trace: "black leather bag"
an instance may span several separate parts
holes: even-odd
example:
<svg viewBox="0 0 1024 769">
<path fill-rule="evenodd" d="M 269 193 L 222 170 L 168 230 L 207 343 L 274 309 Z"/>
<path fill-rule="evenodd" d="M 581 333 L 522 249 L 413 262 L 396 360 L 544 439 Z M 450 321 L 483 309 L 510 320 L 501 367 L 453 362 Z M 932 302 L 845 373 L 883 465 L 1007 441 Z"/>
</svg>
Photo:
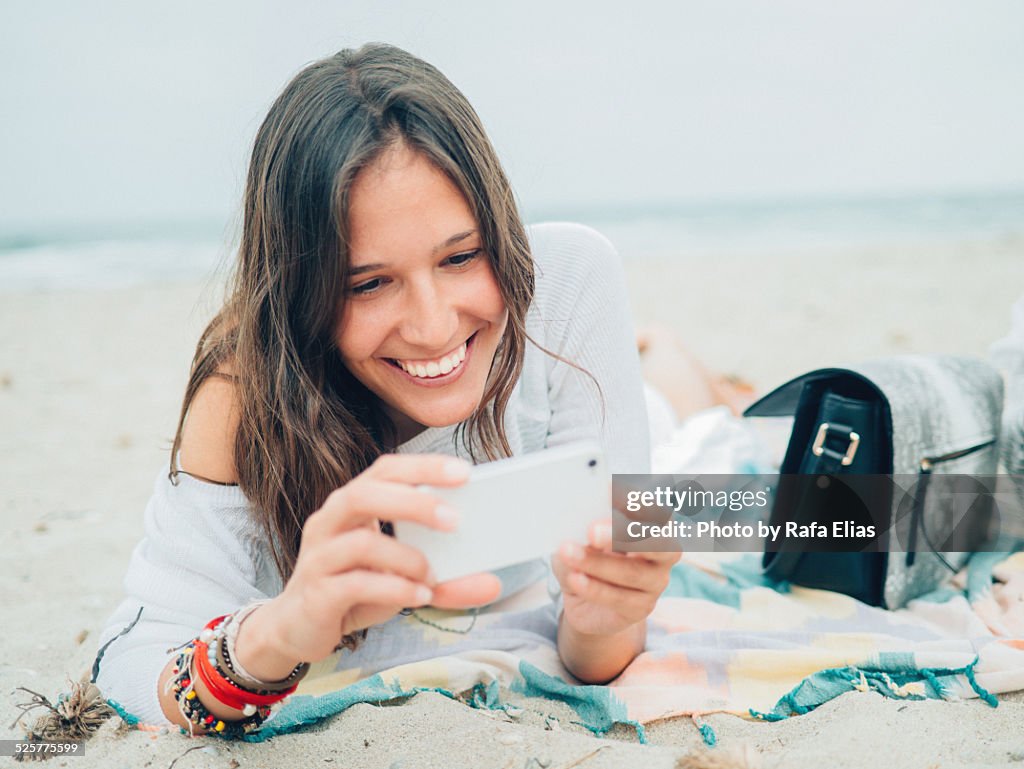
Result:
<svg viewBox="0 0 1024 769">
<path fill-rule="evenodd" d="M 888 536 L 899 536 L 906 553 L 882 547 L 880 552 L 803 552 L 799 545 L 785 542 L 764 553 L 763 568 L 769 577 L 808 587 L 843 592 L 867 604 L 895 608 L 934 588 L 964 563 L 974 547 L 980 546 L 989 533 L 983 517 L 961 540 L 968 543 L 955 553 L 919 548 L 921 534 L 929 525 L 947 526 L 942 505 L 915 504 L 910 515 L 900 515 L 897 507 L 903 500 L 883 483 L 872 487 L 873 498 L 850 499 L 842 484 L 809 483 L 808 476 L 852 474 L 918 476 L 922 484 L 934 473 L 990 475 L 996 471 L 996 446 L 1002 402 L 1002 381 L 996 370 L 980 360 L 951 356 L 900 356 L 848 368 L 815 370 L 784 384 L 748 408 L 744 416 L 794 416 L 794 421 L 769 522 L 776 525 L 791 521 L 804 525 L 854 519 L 868 506 L 888 516 Z"/>
</svg>

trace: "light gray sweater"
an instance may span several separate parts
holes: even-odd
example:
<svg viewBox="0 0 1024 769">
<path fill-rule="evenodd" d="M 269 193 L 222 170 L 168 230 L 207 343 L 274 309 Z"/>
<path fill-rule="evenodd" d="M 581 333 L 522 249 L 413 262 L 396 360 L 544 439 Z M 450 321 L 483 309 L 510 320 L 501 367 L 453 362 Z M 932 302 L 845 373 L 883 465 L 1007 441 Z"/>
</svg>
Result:
<svg viewBox="0 0 1024 769">
<path fill-rule="evenodd" d="M 600 383 L 600 394 L 585 375 L 528 344 L 522 374 L 508 405 L 505 422 L 509 441 L 516 455 L 590 438 L 602 443 L 611 473 L 647 473 L 650 461 L 647 415 L 622 264 L 610 242 L 593 230 L 573 223 L 531 226 L 529 233 L 536 270 L 536 294 L 527 316 L 527 332 L 544 347 L 580 365 Z M 106 697 L 116 701 L 144 723 L 167 724 L 158 702 L 157 681 L 172 649 L 195 637 L 210 619 L 233 611 L 254 599 L 277 596 L 283 587 L 264 539 L 252 520 L 250 503 L 237 486 L 212 485 L 181 472 L 177 486 L 170 483 L 165 468 L 160 471 L 144 515 L 144 536 L 133 552 L 124 581 L 125 598 L 107 622 L 98 644 L 113 638 L 144 608 L 140 621 L 106 650 L 97 682 Z M 375 627 L 350 662 L 368 673 L 417 659 L 416 639 L 393 632 L 394 622 Z M 400 452 L 457 454 L 453 427 L 428 429 L 398 448 Z M 538 560 L 501 570 L 504 597 L 548 575 L 548 563 Z M 496 638 L 477 638 L 474 643 L 498 644 Z"/>
</svg>

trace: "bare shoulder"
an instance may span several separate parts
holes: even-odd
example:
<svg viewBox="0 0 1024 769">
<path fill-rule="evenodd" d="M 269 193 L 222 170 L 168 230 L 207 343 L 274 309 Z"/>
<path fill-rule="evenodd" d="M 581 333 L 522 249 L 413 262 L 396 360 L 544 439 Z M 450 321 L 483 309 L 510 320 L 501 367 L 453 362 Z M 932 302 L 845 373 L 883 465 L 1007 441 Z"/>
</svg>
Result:
<svg viewBox="0 0 1024 769">
<path fill-rule="evenodd" d="M 203 479 L 226 484 L 237 483 L 238 476 L 234 459 L 234 448 L 235 436 L 239 422 L 239 412 L 236 387 L 232 378 L 231 367 L 224 365 L 219 370 L 219 375 L 208 378 L 197 391 L 189 408 L 183 428 L 179 457 L 179 468 L 185 472 Z"/>
</svg>

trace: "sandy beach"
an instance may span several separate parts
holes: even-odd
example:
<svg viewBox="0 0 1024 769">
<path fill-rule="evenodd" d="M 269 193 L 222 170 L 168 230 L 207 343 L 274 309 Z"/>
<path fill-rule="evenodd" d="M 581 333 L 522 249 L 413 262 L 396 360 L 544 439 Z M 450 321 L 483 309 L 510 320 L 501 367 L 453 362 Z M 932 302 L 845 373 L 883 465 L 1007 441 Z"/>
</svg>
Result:
<svg viewBox="0 0 1024 769">
<path fill-rule="evenodd" d="M 8 544 L 0 556 L 0 605 L 6 619 L 0 639 L 0 740 L 22 736 L 13 725 L 27 688 L 53 698 L 92 664 L 98 632 L 121 597 L 121 580 L 131 551 L 141 535 L 143 511 L 156 470 L 166 462 L 195 341 L 219 298 L 219 284 L 211 281 L 104 290 L 9 294 L 0 297 L 0 509 Z M 849 252 L 709 257 L 626 254 L 633 309 L 639 325 L 657 321 L 673 327 L 712 368 L 746 377 L 762 390 L 811 368 L 900 353 L 939 352 L 985 355 L 989 345 L 1008 330 L 1010 305 L 1024 290 L 1024 240 L 1008 238 L 999 241 Z M 700 736 L 688 718 L 651 725 L 649 745 L 639 745 L 631 730 L 618 728 L 600 740 L 561 717 L 561 729 L 549 730 L 539 715 L 515 723 L 434 694 L 421 694 L 398 706 L 358 706 L 305 732 L 257 745 L 193 742 L 173 731 L 165 735 L 119 730 L 115 718 L 87 745 L 86 756 L 63 762 L 70 767 L 154 767 L 175 769 L 326 766 L 397 767 L 670 767 L 702 747 Z M 893 767 L 1020 766 L 1024 758 L 1024 695 L 1005 695 L 996 709 L 981 702 L 903 702 L 867 693 L 845 695 L 808 714 L 771 724 L 721 715 L 708 718 L 718 736 L 718 751 L 748 749 L 750 766 L 867 766 L 882 762 Z"/>
</svg>

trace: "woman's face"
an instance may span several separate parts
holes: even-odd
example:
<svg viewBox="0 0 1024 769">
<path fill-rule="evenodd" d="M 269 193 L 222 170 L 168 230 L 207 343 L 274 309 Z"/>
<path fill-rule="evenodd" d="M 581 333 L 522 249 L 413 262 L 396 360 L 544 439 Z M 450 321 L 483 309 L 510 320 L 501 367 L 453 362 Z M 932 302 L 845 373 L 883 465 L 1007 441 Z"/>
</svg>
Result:
<svg viewBox="0 0 1024 769">
<path fill-rule="evenodd" d="M 335 338 L 348 371 L 380 398 L 398 430 L 398 440 L 405 441 L 426 427 L 453 425 L 468 418 L 481 402 L 491 365 L 507 321 L 507 313 L 473 213 L 459 189 L 425 157 L 400 143 L 358 174 L 350 192 L 348 223 L 350 245 L 345 308 Z"/>
</svg>

